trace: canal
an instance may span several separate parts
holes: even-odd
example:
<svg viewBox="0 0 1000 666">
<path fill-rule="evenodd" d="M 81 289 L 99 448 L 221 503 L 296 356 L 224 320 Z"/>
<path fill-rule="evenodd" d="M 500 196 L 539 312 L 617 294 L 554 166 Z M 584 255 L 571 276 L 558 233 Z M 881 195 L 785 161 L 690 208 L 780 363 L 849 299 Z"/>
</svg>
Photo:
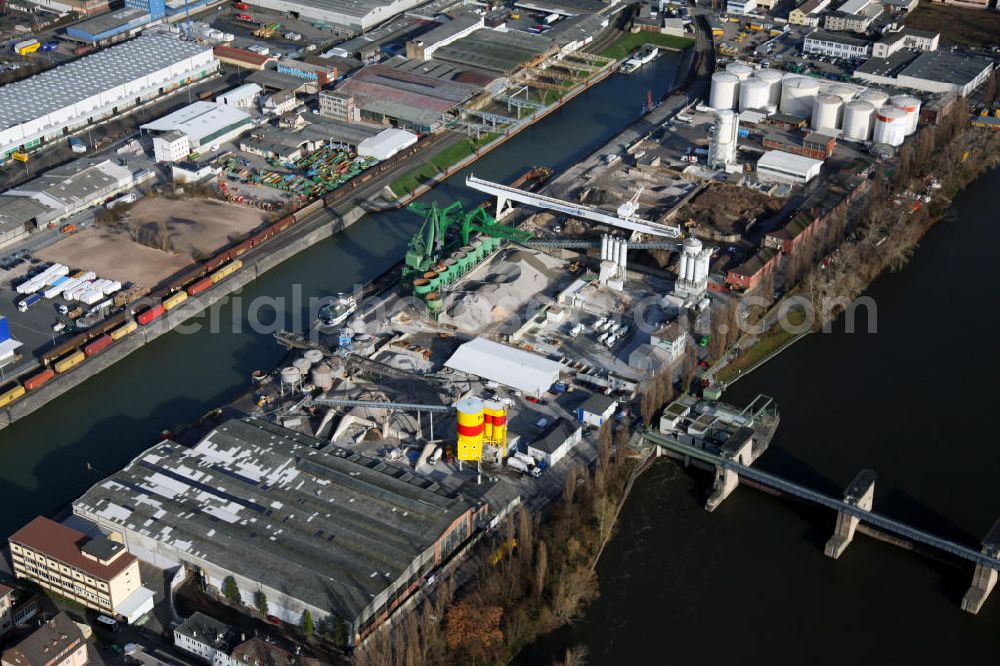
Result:
<svg viewBox="0 0 1000 666">
<path fill-rule="evenodd" d="M 251 371 L 276 365 L 284 352 L 267 334 L 250 332 L 245 324 L 249 305 L 259 298 L 283 299 L 291 311 L 282 324 L 289 328 L 306 326 L 307 299 L 331 295 L 374 278 L 400 259 L 420 220 L 404 210 L 364 217 L 351 228 L 283 263 L 254 282 L 217 311 L 219 322 L 239 322 L 244 332 L 236 333 L 231 323 L 210 331 L 207 317 L 193 322 L 203 324 L 199 332 L 167 334 L 56 400 L 0 432 L 0 534 L 5 538 L 37 514 L 49 514 L 67 505 L 101 477 L 116 470 L 157 440 L 161 430 L 193 420 L 247 390 Z M 534 165 L 563 169 L 591 153 L 642 114 L 648 91 L 658 100 L 671 85 L 682 55 L 667 54 L 631 77 L 615 74 L 476 162 L 471 168 L 478 176 L 506 183 Z M 443 202 L 459 198 L 467 202 L 482 200 L 461 185 L 465 172 L 461 172 L 423 198 Z"/>
<path fill-rule="evenodd" d="M 859 535 L 838 562 L 825 557 L 822 549 L 834 526 L 834 515 L 741 487 L 711 515 L 702 509 L 710 477 L 661 461 L 639 480 L 623 511 L 616 536 L 599 564 L 601 595 L 581 621 L 544 639 L 521 656 L 518 663 L 549 663 L 571 645 L 586 645 L 590 664 L 812 664 L 873 663 L 958 664 L 993 663 L 1000 648 L 1000 599 L 994 594 L 977 617 L 962 612 L 958 605 L 971 580 L 971 565 L 924 557 Z M 877 471 L 875 510 L 975 547 L 1000 514 L 1000 459 L 990 447 L 995 438 L 989 417 L 996 405 L 992 383 L 1000 372 L 1000 357 L 995 351 L 997 317 L 989 277 L 1000 235 L 992 209 L 1000 183 L 1000 170 L 991 171 L 959 195 L 944 221 L 928 232 L 908 267 L 878 279 L 868 292 L 877 304 L 877 332 L 846 334 L 840 321 L 832 333 L 812 335 L 733 387 L 725 399 L 743 405 L 759 392 L 776 397 L 783 420 L 770 449 L 756 465 L 836 495 L 864 466 Z"/>
</svg>

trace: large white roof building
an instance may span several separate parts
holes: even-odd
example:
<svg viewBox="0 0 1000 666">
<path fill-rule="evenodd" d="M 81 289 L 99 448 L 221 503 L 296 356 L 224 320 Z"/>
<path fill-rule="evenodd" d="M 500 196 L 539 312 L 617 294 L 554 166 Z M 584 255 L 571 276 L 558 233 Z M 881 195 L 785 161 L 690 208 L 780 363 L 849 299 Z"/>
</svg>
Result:
<svg viewBox="0 0 1000 666">
<path fill-rule="evenodd" d="M 788 181 L 798 183 L 806 183 L 819 174 L 823 161 L 778 150 L 769 150 L 757 161 L 757 175 L 762 180 L 769 180 Z"/>
<path fill-rule="evenodd" d="M 141 129 L 154 132 L 164 132 L 177 131 L 187 136 L 193 148 L 216 141 L 223 141 L 252 126 L 250 115 L 239 109 L 222 103 L 203 101 L 198 101 L 152 122 L 142 125 Z"/>
<path fill-rule="evenodd" d="M 547 359 L 537 354 L 491 341 L 484 338 L 475 338 L 459 347 L 446 363 L 446 367 L 483 378 L 521 391 L 529 395 L 538 397 L 545 393 L 553 384 L 559 381 L 560 373 L 564 366 L 558 362 Z"/>
<path fill-rule="evenodd" d="M 211 47 L 181 40 L 167 33 L 150 33 L 0 88 L 0 155 L 5 159 L 14 151 L 30 150 L 88 125 L 120 114 L 130 108 L 170 93 L 182 85 L 214 73 L 219 66 Z"/>
<path fill-rule="evenodd" d="M 320 20 L 338 25 L 366 31 L 395 16 L 424 3 L 427 0 L 252 0 L 251 4 L 282 12 L 295 13 L 303 17 Z"/>
</svg>

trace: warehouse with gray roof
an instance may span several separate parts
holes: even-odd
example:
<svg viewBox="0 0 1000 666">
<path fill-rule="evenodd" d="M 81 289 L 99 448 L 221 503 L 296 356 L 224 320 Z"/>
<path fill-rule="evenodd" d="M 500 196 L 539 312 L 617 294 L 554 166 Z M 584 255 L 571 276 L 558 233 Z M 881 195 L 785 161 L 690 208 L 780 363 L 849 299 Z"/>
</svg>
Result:
<svg viewBox="0 0 1000 666">
<path fill-rule="evenodd" d="M 108 532 L 120 533 L 131 554 L 166 570 L 182 565 L 201 574 L 209 585 L 220 588 L 224 579 L 232 574 L 247 605 L 259 590 L 267 596 L 271 614 L 296 625 L 307 608 L 317 621 L 336 614 L 360 637 L 380 622 L 468 541 L 485 506 L 442 491 L 433 481 L 341 447 L 253 418 L 225 421 L 190 448 L 171 441 L 160 442 L 134 459 L 128 466 L 92 487 L 73 506 L 74 513 Z"/>
<path fill-rule="evenodd" d="M 0 87 L 0 155 L 6 160 L 14 151 L 29 151 L 89 125 L 121 114 L 135 106 L 158 98 L 194 81 L 212 74 L 219 68 L 211 47 L 185 41 L 166 33 L 152 33 L 108 48 L 17 82 Z"/>
<path fill-rule="evenodd" d="M 408 10 L 423 4 L 424 0 L 252 0 L 250 4 L 282 12 L 292 13 L 304 18 L 322 21 L 356 30 L 366 31 Z"/>
</svg>

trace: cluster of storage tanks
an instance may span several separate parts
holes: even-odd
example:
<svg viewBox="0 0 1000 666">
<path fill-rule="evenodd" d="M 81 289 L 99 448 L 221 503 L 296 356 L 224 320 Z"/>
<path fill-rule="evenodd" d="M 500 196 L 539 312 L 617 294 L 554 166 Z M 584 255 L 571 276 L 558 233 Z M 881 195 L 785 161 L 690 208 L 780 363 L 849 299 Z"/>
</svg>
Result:
<svg viewBox="0 0 1000 666">
<path fill-rule="evenodd" d="M 303 383 L 309 382 L 318 389 L 326 391 L 333 387 L 334 379 L 334 370 L 330 363 L 324 361 L 324 353 L 317 349 L 305 350 L 302 356 L 294 360 L 292 364 L 282 369 L 279 374 L 282 386 L 289 389 L 299 389 Z"/>
<path fill-rule="evenodd" d="M 485 401 L 474 396 L 460 400 L 456 405 L 457 417 L 457 452 L 459 460 L 479 460 L 482 456 L 483 443 L 495 444 L 505 452 L 507 435 L 507 414 L 504 405 L 498 401 Z"/>
<path fill-rule="evenodd" d="M 860 141 L 871 141 L 897 146 L 916 131 L 921 101 L 911 95 L 898 95 L 891 97 L 880 91 L 868 90 L 859 93 L 855 86 L 836 84 L 821 87 L 820 82 L 815 78 L 793 74 L 785 74 L 769 69 L 755 70 L 745 63 L 734 62 L 713 74 L 708 105 L 717 110 L 742 110 L 753 109 L 798 116 L 809 119 L 814 130 L 835 134 L 840 130 L 845 139 Z"/>
</svg>

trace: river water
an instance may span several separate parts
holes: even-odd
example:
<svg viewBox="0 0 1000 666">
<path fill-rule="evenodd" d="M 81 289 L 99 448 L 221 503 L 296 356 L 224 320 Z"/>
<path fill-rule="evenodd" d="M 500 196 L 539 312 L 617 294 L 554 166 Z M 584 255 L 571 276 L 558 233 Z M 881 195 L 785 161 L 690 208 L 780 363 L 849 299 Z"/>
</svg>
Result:
<svg viewBox="0 0 1000 666">
<path fill-rule="evenodd" d="M 234 332 L 231 324 L 211 333 L 204 318 L 201 332 L 165 335 L 56 400 L 0 432 L 0 534 L 4 538 L 38 514 L 49 514 L 67 505 L 101 477 L 116 470 L 154 442 L 162 430 L 193 420 L 247 390 L 251 371 L 276 365 L 284 352 L 266 333 Z M 534 165 L 564 169 L 588 155 L 642 115 L 648 89 L 658 100 L 672 83 L 681 56 L 667 54 L 633 76 L 614 75 L 529 128 L 471 166 L 473 172 L 485 178 L 507 183 Z M 240 295 L 219 309 L 218 321 L 244 323 L 250 304 L 260 297 L 283 298 L 290 313 L 282 325 L 287 328 L 305 325 L 308 298 L 332 295 L 375 277 L 399 260 L 421 220 L 409 212 L 396 211 L 364 217 L 349 229 L 292 258 L 247 286 Z M 465 172 L 460 173 L 428 194 L 423 200 L 479 202 L 484 198 L 461 185 Z"/>
<path fill-rule="evenodd" d="M 994 663 L 1000 646 L 1000 598 L 989 599 L 978 617 L 961 612 L 958 605 L 971 580 L 972 564 L 924 557 L 860 535 L 837 562 L 822 555 L 835 521 L 833 514 L 741 487 L 711 515 L 702 509 L 710 477 L 661 460 L 637 482 L 622 514 L 617 533 L 598 566 L 602 594 L 578 624 L 554 633 L 522 655 L 521 663 L 547 663 L 571 645 L 586 645 L 590 664 L 827 664 L 860 663 L 967 664 Z M 1000 370 L 994 335 L 996 320 L 989 278 L 1000 236 L 993 207 L 1000 184 L 1000 170 L 993 170 L 958 196 L 944 221 L 929 231 L 907 268 L 876 280 L 867 294 L 877 302 L 877 332 L 846 334 L 840 321 L 832 333 L 812 335 L 730 389 L 725 399 L 743 405 L 760 392 L 776 397 L 783 419 L 770 449 L 755 465 L 836 495 L 865 466 L 877 471 L 875 510 L 975 547 L 1000 514 L 1000 458 L 993 450 L 990 420 L 996 397 L 989 385 Z"/>
</svg>

